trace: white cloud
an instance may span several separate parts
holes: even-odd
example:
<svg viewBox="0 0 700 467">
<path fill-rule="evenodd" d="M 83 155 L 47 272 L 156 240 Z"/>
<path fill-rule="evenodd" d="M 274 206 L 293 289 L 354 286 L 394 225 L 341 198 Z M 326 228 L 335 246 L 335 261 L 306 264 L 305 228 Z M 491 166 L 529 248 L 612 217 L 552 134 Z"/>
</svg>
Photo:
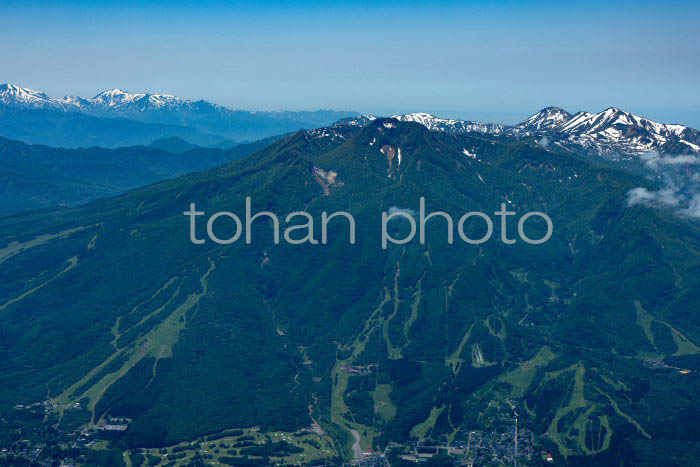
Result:
<svg viewBox="0 0 700 467">
<path fill-rule="evenodd" d="M 700 219 L 700 194 L 696 194 L 689 200 L 688 207 L 680 210 L 680 214 L 691 218 Z"/>
<path fill-rule="evenodd" d="M 656 191 L 641 187 L 634 188 L 627 193 L 627 202 L 629 206 L 640 204 L 672 209 L 679 215 L 683 217 L 700 218 L 700 174 L 695 166 L 700 165 L 700 157 L 696 155 L 667 155 L 656 152 L 650 152 L 640 156 L 640 161 L 656 175 L 652 179 L 661 181 L 662 187 Z"/>
<path fill-rule="evenodd" d="M 693 155 L 675 155 L 677 156 L 660 154 L 655 151 L 651 151 L 640 156 L 640 160 L 649 168 L 655 170 L 663 166 L 695 165 L 700 165 L 700 157 Z"/>
<path fill-rule="evenodd" d="M 628 205 L 643 204 L 659 204 L 672 207 L 678 206 L 682 202 L 683 197 L 679 195 L 671 188 L 666 188 L 656 191 L 651 191 L 643 187 L 638 187 L 628 191 Z"/>
</svg>

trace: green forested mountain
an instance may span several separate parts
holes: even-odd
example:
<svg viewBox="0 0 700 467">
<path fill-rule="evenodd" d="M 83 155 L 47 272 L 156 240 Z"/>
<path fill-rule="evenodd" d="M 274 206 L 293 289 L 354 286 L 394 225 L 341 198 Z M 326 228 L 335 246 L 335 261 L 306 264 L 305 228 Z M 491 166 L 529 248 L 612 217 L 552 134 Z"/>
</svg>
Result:
<svg viewBox="0 0 700 467">
<path fill-rule="evenodd" d="M 524 142 L 433 132 L 416 123 L 377 119 L 364 128 L 345 126 L 295 133 L 245 158 L 222 167 L 165 181 L 75 208 L 8 215 L 0 219 L 0 413 L 7 421 L 0 435 L 8 444 L 23 426 L 23 436 L 41 436 L 14 406 L 45 402 L 47 426 L 102 428 L 109 420 L 127 418 L 128 428 L 111 437 L 112 446 L 122 450 L 180 445 L 254 427 L 261 433 L 293 432 L 317 422 L 333 447 L 328 464 L 364 451 L 411 443 L 469 445 L 473 431 L 493 432 L 514 427 L 534 433 L 537 451 L 530 464 L 539 463 L 539 450 L 551 451 L 559 463 L 629 465 L 661 459 L 681 446 L 692 460 L 700 435 L 697 424 L 700 359 L 700 228 L 670 213 L 626 204 L 627 191 L 648 182 L 636 176 Z M 251 242 L 191 244 L 186 212 L 192 203 L 207 214 L 197 220 L 197 234 L 206 240 L 206 219 L 217 210 L 243 214 L 247 195 L 256 211 L 268 210 L 281 216 L 303 209 L 318 221 L 322 212 L 347 211 L 356 218 L 356 243 L 350 246 L 345 222 L 331 221 L 327 244 L 273 244 L 270 222 L 254 222 Z M 510 218 L 505 234 L 517 243 L 503 244 L 501 222 L 494 222 L 493 238 L 484 244 L 448 243 L 442 219 L 429 220 L 424 244 L 417 240 L 381 249 L 380 214 L 393 208 L 418 212 L 420 197 L 425 197 L 428 211 L 445 211 L 457 219 L 470 210 L 492 214 L 504 204 L 518 215 Z M 517 235 L 517 218 L 532 210 L 546 212 L 555 226 L 551 240 L 541 245 L 526 245 Z M 226 463 L 271 459 L 285 446 L 268 440 L 268 445 L 233 448 Z M 397 239 L 409 231 L 408 221 L 392 220 L 388 229 Z M 221 218 L 214 228 L 221 239 L 234 234 L 234 225 Z M 473 239 L 484 234 L 483 222 L 469 221 L 464 230 Z M 533 239 L 541 236 L 545 225 L 532 219 L 524 229 Z"/>
<path fill-rule="evenodd" d="M 264 140 L 236 145 L 226 149 L 190 147 L 175 151 L 172 147 L 149 147 L 137 146 L 109 149 L 98 147 L 75 149 L 54 148 L 40 145 L 30 145 L 17 141 L 0 138 L 0 213 L 25 209 L 63 205 L 74 205 L 108 195 L 112 195 L 165 179 L 221 165 L 249 154 L 269 144 L 278 138 L 273 137 Z"/>
<path fill-rule="evenodd" d="M 157 149 L 161 149 L 169 152 L 178 154 L 194 149 L 198 148 L 200 146 L 192 144 L 181 138 L 175 136 L 169 137 L 160 138 L 152 142 L 147 146 Z"/>
</svg>

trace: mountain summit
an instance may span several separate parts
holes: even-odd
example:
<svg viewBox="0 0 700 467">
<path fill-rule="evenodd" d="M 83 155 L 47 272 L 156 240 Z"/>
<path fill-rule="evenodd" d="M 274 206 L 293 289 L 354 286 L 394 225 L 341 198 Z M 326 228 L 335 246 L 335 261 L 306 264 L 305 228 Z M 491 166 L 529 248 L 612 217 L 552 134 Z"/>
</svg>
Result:
<svg viewBox="0 0 700 467">
<path fill-rule="evenodd" d="M 440 118 L 428 113 L 408 113 L 410 114 L 396 115 L 391 117 L 401 121 L 414 122 L 419 123 L 431 130 L 443 131 L 454 134 L 472 132 L 496 134 L 502 133 L 505 125 L 450 119 L 446 119 Z"/>
<path fill-rule="evenodd" d="M 535 132 L 550 131 L 556 129 L 571 118 L 571 114 L 563 109 L 556 107 L 547 107 L 538 112 L 522 122 L 509 129 L 512 132 L 520 132 L 524 133 L 531 132 Z"/>
<path fill-rule="evenodd" d="M 678 124 L 666 124 L 655 122 L 614 107 L 609 108 L 597 113 L 579 112 L 573 115 L 560 109 L 550 107 L 539 112 L 523 122 L 508 129 L 507 134 L 521 137 L 547 135 L 554 144 L 572 150 L 582 150 L 600 155 L 639 155 L 653 150 L 663 152 L 670 149 L 684 153 L 700 153 L 700 131 Z"/>
<path fill-rule="evenodd" d="M 40 108 L 62 108 L 60 101 L 49 98 L 45 93 L 7 83 L 0 85 L 0 103 L 9 106 L 21 108 L 39 109 Z"/>
</svg>

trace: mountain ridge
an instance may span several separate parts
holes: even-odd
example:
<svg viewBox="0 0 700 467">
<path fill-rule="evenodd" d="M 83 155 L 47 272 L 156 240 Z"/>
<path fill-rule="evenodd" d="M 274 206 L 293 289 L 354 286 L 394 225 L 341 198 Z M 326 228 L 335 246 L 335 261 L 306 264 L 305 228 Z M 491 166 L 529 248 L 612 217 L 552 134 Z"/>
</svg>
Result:
<svg viewBox="0 0 700 467">
<path fill-rule="evenodd" d="M 434 131 L 441 131 L 453 134 L 470 133 L 477 133 L 523 139 L 547 137 L 547 144 L 552 144 L 573 152 L 577 151 L 607 157 L 635 157 L 651 151 L 700 154 L 700 131 L 678 124 L 663 124 L 611 107 L 598 113 L 580 112 L 572 114 L 558 107 L 547 107 L 519 123 L 512 126 L 453 119 L 443 119 L 427 113 L 413 113 L 391 116 L 401 121 L 411 121 L 419 123 Z M 368 115 L 350 120 L 357 124 L 366 124 L 375 116 Z"/>
<path fill-rule="evenodd" d="M 150 93 L 132 93 L 117 88 L 101 92 L 92 98 L 65 96 L 61 98 L 50 98 L 44 93 L 6 83 L 0 85 L 0 103 L 16 108 L 35 109 L 48 109 L 66 112 L 77 112 L 99 117 L 121 117 L 148 123 L 154 123 L 190 126 L 205 132 L 237 140 L 255 140 L 304 128 L 311 128 L 328 125 L 342 118 L 357 115 L 357 112 L 328 110 L 302 111 L 250 111 L 226 107 L 203 100 L 193 101 L 168 94 Z"/>
<path fill-rule="evenodd" d="M 324 127 L 338 121 L 346 123 L 364 125 L 376 117 L 352 112 L 322 110 L 305 112 L 283 111 L 247 111 L 229 108 L 202 100 L 192 101 L 168 94 L 146 93 L 131 93 L 117 88 L 100 93 L 89 99 L 76 97 L 50 98 L 44 93 L 4 83 L 0 88 L 0 103 L 20 108 L 61 110 L 65 112 L 76 111 L 102 117 L 114 115 L 145 122 L 173 124 L 191 126 L 210 133 L 239 139 L 243 135 L 253 135 L 258 139 L 276 134 L 283 134 L 303 128 Z M 470 132 L 518 138 L 547 138 L 547 144 L 553 144 L 570 151 L 580 151 L 604 157 L 635 157 L 650 151 L 664 152 L 671 151 L 687 154 L 700 154 L 700 131 L 683 125 L 659 123 L 614 107 L 595 113 L 582 111 L 572 114 L 558 107 L 546 107 L 518 124 L 512 125 L 443 118 L 421 112 L 393 115 L 397 120 L 418 122 L 434 131 L 442 131 L 454 134 Z M 260 126 L 269 128 L 261 132 Z"/>
</svg>

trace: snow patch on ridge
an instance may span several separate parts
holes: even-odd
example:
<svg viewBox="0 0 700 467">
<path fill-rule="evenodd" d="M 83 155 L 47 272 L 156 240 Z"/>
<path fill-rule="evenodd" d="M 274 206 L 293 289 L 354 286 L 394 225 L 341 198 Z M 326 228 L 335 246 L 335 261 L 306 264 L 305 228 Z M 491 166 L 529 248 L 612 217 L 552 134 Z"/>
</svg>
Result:
<svg viewBox="0 0 700 467">
<path fill-rule="evenodd" d="M 465 148 L 463 150 L 463 154 L 473 159 L 477 159 L 477 155 L 476 154 L 471 152 Z"/>
</svg>

